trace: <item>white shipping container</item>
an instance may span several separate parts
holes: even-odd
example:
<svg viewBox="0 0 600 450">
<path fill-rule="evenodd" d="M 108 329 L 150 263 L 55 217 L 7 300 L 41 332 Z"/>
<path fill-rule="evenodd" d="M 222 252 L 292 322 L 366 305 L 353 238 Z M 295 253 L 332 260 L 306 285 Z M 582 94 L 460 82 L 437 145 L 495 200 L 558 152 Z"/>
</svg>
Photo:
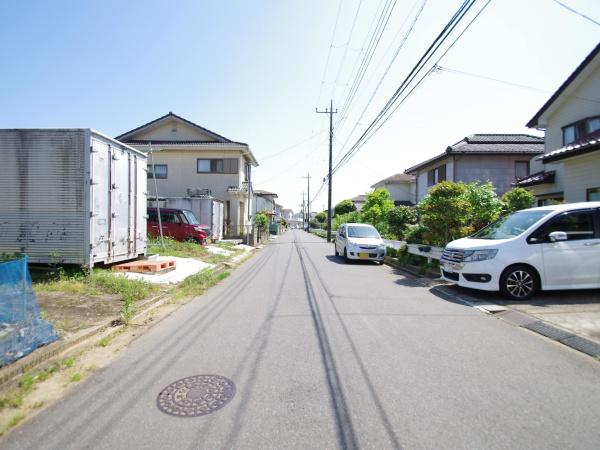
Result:
<svg viewBox="0 0 600 450">
<path fill-rule="evenodd" d="M 146 254 L 146 155 L 92 129 L 0 129 L 0 253 L 19 253 L 29 255 L 30 262 L 75 264 L 91 267 L 96 263 L 109 263 L 131 259 Z"/>
</svg>

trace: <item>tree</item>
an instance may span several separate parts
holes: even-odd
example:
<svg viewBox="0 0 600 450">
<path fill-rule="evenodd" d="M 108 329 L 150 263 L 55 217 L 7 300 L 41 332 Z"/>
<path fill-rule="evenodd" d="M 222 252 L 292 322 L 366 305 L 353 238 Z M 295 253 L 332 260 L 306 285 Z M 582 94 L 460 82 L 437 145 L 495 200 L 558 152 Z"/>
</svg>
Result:
<svg viewBox="0 0 600 450">
<path fill-rule="evenodd" d="M 388 215 L 391 210 L 394 209 L 394 202 L 391 200 L 389 191 L 383 188 L 379 188 L 368 194 L 360 212 L 363 221 L 372 225 L 378 230 L 380 234 L 391 237 L 388 224 Z"/>
<path fill-rule="evenodd" d="M 320 212 L 315 216 L 315 220 L 320 223 L 325 223 L 327 219 L 327 216 L 325 212 Z"/>
<path fill-rule="evenodd" d="M 501 200 L 503 203 L 506 211 L 510 213 L 520 210 L 529 208 L 533 206 L 535 201 L 535 197 L 532 193 L 525 189 L 520 187 L 517 187 L 507 192 L 502 196 Z"/>
<path fill-rule="evenodd" d="M 264 232 L 268 228 L 269 224 L 269 219 L 266 215 L 262 213 L 257 213 L 254 219 L 254 223 L 257 227 L 260 233 Z"/>
<path fill-rule="evenodd" d="M 469 212 L 469 204 L 465 196 L 467 188 L 464 183 L 457 183 L 444 181 L 431 188 L 428 194 L 422 200 L 419 204 L 419 208 L 421 215 L 421 224 L 429 231 L 423 235 L 431 244 L 443 246 L 453 240 L 468 234 L 469 230 L 467 223 Z"/>
<path fill-rule="evenodd" d="M 335 205 L 334 210 L 334 214 L 335 216 L 349 213 L 353 211 L 356 211 L 356 207 L 352 201 L 348 199 L 342 201 Z"/>
<path fill-rule="evenodd" d="M 416 223 L 418 219 L 418 213 L 415 207 L 400 205 L 402 206 L 397 206 L 388 212 L 388 220 L 389 230 L 396 238 L 401 240 L 405 238 L 406 232 L 408 226 Z"/>
<path fill-rule="evenodd" d="M 467 224 L 470 228 L 469 233 L 476 231 L 480 229 L 499 218 L 504 208 L 503 203 L 496 194 L 492 183 L 488 181 L 484 183 L 473 182 L 466 185 L 466 189 L 463 195 L 468 205 L 468 211 Z"/>
<path fill-rule="evenodd" d="M 361 215 L 360 211 L 353 211 L 348 213 L 335 216 L 332 223 L 332 231 L 336 231 L 342 223 L 359 223 L 363 221 Z"/>
</svg>

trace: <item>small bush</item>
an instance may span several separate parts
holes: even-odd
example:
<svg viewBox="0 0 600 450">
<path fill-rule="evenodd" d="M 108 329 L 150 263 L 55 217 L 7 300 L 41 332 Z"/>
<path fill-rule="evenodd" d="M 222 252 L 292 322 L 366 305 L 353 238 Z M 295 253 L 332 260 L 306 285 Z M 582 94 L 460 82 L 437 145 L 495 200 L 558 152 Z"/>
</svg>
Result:
<svg viewBox="0 0 600 450">
<path fill-rule="evenodd" d="M 504 205 L 506 212 L 510 213 L 529 208 L 533 207 L 535 200 L 535 196 L 530 192 L 523 188 L 518 187 L 506 192 L 501 199 Z"/>
</svg>

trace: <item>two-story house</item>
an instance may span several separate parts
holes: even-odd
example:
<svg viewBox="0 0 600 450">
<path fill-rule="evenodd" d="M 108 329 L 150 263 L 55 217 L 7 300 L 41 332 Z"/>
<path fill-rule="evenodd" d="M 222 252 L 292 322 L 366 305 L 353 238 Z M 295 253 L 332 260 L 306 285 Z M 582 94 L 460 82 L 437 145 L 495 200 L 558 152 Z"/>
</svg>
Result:
<svg viewBox="0 0 600 450">
<path fill-rule="evenodd" d="M 417 204 L 425 196 L 430 188 L 441 181 L 449 181 L 469 183 L 474 181 L 481 182 L 490 181 L 495 188 L 497 194 L 501 195 L 511 189 L 511 185 L 518 179 L 524 178 L 530 174 L 530 161 L 533 156 L 542 154 L 544 150 L 543 138 L 524 134 L 473 134 L 446 148 L 445 152 L 407 169 L 404 173 L 415 176 L 415 190 Z"/>
<path fill-rule="evenodd" d="M 403 205 L 414 205 L 416 201 L 416 176 L 402 173 L 398 173 L 377 182 L 370 187 L 374 189 L 385 188 L 390 193 L 390 197 L 396 206 Z"/>
<path fill-rule="evenodd" d="M 166 115 L 120 135 L 116 139 L 148 154 L 148 197 L 186 197 L 189 191 L 202 191 L 224 202 L 224 232 L 226 237 L 242 237 L 246 235 L 250 226 L 251 202 L 252 197 L 249 191 L 251 176 L 251 167 L 259 166 L 248 145 L 240 142 L 235 142 L 170 112 Z"/>
<path fill-rule="evenodd" d="M 279 196 L 275 193 L 263 190 L 253 190 L 254 215 L 262 212 L 269 215 L 270 221 L 274 223 L 276 212 L 276 204 L 275 200 Z"/>
<path fill-rule="evenodd" d="M 543 165 L 543 169 L 518 182 L 519 185 L 531 190 L 536 196 L 539 206 L 551 201 L 564 201 L 568 203 L 584 201 L 600 201 L 600 43 L 584 60 L 541 108 L 527 124 L 528 127 L 545 130 L 545 154 L 538 159 Z"/>
</svg>

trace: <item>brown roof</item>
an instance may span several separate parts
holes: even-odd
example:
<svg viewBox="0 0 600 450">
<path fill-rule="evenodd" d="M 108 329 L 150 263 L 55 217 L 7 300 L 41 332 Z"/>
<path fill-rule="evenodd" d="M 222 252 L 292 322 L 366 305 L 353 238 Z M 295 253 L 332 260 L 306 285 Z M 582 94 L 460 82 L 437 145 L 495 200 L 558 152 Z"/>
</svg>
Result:
<svg viewBox="0 0 600 450">
<path fill-rule="evenodd" d="M 506 154 L 535 155 L 543 154 L 544 138 L 525 134 L 473 134 L 464 138 L 451 146 L 447 147 L 445 152 L 416 165 L 405 170 L 405 173 L 410 174 L 437 161 L 441 161 L 451 155 L 456 154 L 487 154 L 491 155 Z"/>
<path fill-rule="evenodd" d="M 600 150 L 600 130 L 587 135 L 586 137 L 568 145 L 543 155 L 539 159 L 544 163 L 548 163 L 583 154 Z"/>
</svg>

